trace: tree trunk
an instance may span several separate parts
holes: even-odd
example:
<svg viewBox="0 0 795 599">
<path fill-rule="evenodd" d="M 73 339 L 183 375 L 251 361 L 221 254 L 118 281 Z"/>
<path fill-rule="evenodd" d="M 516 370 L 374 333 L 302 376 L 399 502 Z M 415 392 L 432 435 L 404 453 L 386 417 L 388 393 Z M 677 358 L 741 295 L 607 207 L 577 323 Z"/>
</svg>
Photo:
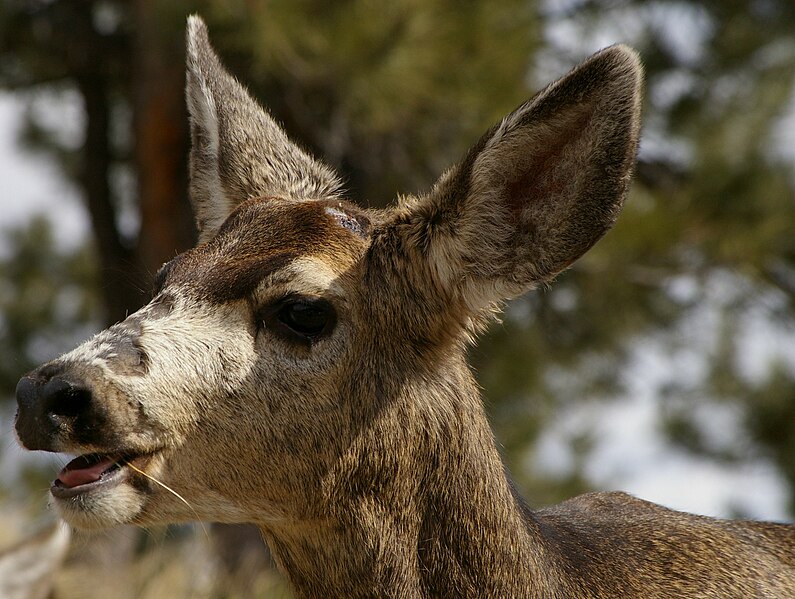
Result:
<svg viewBox="0 0 795 599">
<path fill-rule="evenodd" d="M 134 162 L 137 174 L 141 224 L 138 251 L 143 267 L 151 277 L 164 262 L 193 245 L 195 235 L 187 194 L 187 159 L 188 131 L 183 89 L 184 83 L 184 62 L 183 58 L 184 16 L 180 13 L 180 19 L 171 18 L 173 12 L 163 0 L 139 0 L 135 3 L 134 16 L 136 24 L 132 46 L 134 80 L 133 91 Z"/>
<path fill-rule="evenodd" d="M 101 286 L 100 290 L 105 310 L 105 320 L 109 325 L 125 318 L 126 314 L 137 309 L 143 298 L 139 264 L 134 251 L 123 243 L 117 226 L 110 182 L 112 159 L 110 143 L 110 128 L 111 108 L 109 94 L 109 83 L 106 77 L 96 74 L 83 74 L 77 77 L 77 85 L 83 99 L 86 118 L 85 140 L 82 152 L 81 178 L 98 252 Z"/>
</svg>

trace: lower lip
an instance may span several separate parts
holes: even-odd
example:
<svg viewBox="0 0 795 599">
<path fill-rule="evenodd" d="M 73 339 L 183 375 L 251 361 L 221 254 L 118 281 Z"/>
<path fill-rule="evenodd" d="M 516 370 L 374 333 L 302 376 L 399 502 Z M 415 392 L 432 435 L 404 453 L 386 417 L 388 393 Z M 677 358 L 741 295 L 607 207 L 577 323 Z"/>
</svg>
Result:
<svg viewBox="0 0 795 599">
<path fill-rule="evenodd" d="M 126 465 L 118 467 L 103 474 L 100 479 L 89 483 L 72 487 L 67 487 L 60 484 L 58 480 L 55 480 L 50 487 L 50 493 L 57 499 L 68 499 L 76 497 L 101 490 L 109 489 L 119 485 L 128 477 L 129 469 Z"/>
</svg>

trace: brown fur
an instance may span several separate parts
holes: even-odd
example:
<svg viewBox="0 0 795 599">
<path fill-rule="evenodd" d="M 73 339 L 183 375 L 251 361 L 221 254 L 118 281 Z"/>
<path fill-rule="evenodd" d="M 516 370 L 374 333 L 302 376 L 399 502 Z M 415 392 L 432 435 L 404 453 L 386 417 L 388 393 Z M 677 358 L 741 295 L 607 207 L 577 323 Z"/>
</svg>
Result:
<svg viewBox="0 0 795 599">
<path fill-rule="evenodd" d="M 619 493 L 585 495 L 546 510 L 532 511 L 516 496 L 499 455 L 463 350 L 502 301 L 550 280 L 590 248 L 612 225 L 626 195 L 638 137 L 641 70 L 636 54 L 624 46 L 605 49 L 522 105 L 491 130 L 425 196 L 408 198 L 385 211 L 364 211 L 338 200 L 334 174 L 288 142 L 272 120 L 222 67 L 198 18 L 189 20 L 187 97 L 193 129 L 192 198 L 203 243 L 168 263 L 158 276 L 156 298 L 139 312 L 20 381 L 17 428 L 22 444 L 35 449 L 118 455 L 149 476 L 125 466 L 86 488 L 52 487 L 57 507 L 68 522 L 88 527 L 201 519 L 257 523 L 298 597 L 795 597 L 795 528 L 787 525 L 723 521 L 675 512 Z M 297 334 L 287 311 L 297 301 L 323 307 L 326 326 L 317 336 Z M 154 478 L 178 492 L 190 505 L 156 484 Z"/>
</svg>

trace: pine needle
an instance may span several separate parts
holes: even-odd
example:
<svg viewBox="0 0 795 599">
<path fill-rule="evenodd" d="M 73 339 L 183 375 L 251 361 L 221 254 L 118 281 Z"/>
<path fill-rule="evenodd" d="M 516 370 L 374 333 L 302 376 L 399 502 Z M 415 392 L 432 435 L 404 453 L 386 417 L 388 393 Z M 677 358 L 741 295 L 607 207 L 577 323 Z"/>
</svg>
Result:
<svg viewBox="0 0 795 599">
<path fill-rule="evenodd" d="M 209 535 L 206 528 L 192 505 L 177 492 L 165 484 L 154 477 L 139 469 L 129 462 L 125 462 L 125 464 L 138 473 L 144 476 L 163 488 L 172 494 L 185 504 L 194 514 L 198 523 L 201 527 L 207 540 L 210 541 Z"/>
</svg>

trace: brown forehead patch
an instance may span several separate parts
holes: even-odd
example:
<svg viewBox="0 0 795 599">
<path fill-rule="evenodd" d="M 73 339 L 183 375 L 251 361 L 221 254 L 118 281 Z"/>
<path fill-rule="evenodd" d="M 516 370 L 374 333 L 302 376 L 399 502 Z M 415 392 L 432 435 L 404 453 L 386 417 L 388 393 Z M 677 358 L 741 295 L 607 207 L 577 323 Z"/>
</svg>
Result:
<svg viewBox="0 0 795 599">
<path fill-rule="evenodd" d="M 243 297 L 252 292 L 263 278 L 302 256 L 325 256 L 330 264 L 338 263 L 344 269 L 360 257 L 366 247 L 370 228 L 369 220 L 364 212 L 347 203 L 338 201 L 294 202 L 270 198 L 259 198 L 244 202 L 227 219 L 216 236 L 205 243 L 180 255 L 163 267 L 158 275 L 160 286 L 175 284 L 188 286 L 212 301 L 223 302 Z"/>
</svg>

